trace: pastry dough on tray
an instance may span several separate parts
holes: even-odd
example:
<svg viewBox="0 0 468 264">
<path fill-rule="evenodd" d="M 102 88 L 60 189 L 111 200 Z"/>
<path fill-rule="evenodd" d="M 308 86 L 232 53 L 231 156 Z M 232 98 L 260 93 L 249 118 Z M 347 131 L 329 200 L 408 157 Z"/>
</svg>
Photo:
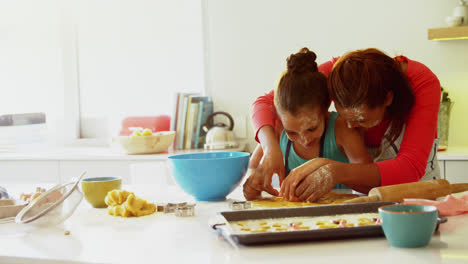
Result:
<svg viewBox="0 0 468 264">
<path fill-rule="evenodd" d="M 230 221 L 229 223 L 234 233 L 241 233 L 239 234 L 250 233 L 277 232 L 286 231 L 295 231 L 321 229 L 336 228 L 354 227 L 376 225 L 380 225 L 381 221 L 378 213 L 362 213 L 358 214 L 327 215 L 319 216 L 290 217 L 280 218 L 275 218 L 257 219 L 238 221 Z"/>
<path fill-rule="evenodd" d="M 317 201 L 313 203 L 307 202 L 293 202 L 285 201 L 283 197 L 275 197 L 258 200 L 251 201 L 252 207 L 255 208 L 271 208 L 292 207 L 311 206 L 331 204 L 342 204 L 344 201 L 358 197 L 359 195 L 354 194 L 330 192 L 323 196 Z"/>
</svg>

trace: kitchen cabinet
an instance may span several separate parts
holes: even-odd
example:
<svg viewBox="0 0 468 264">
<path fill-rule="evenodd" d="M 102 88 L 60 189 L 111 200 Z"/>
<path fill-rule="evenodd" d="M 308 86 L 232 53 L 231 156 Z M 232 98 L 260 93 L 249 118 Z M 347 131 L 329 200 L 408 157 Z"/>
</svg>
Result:
<svg viewBox="0 0 468 264">
<path fill-rule="evenodd" d="M 451 160 L 449 161 L 445 161 L 445 169 L 446 179 L 451 183 L 467 183 L 468 181 L 468 161 L 456 160 Z"/>
<path fill-rule="evenodd" d="M 441 179 L 445 179 L 445 161 L 441 160 L 443 161 L 439 160 L 438 163 L 439 163 L 440 173 L 440 177 Z"/>
<path fill-rule="evenodd" d="M 62 183 L 70 181 L 73 177 L 78 177 L 83 171 L 87 171 L 86 177 L 100 177 L 117 176 L 122 178 L 123 184 L 174 184 L 166 163 L 168 155 L 202 151 L 204 150 L 191 150 L 177 151 L 170 154 L 166 153 L 147 155 L 128 155 L 105 148 L 78 148 L 76 149 L 69 149 L 55 150 L 47 152 L 33 153 L 0 153 L 0 185 L 3 183 Z M 245 146 L 234 149 L 230 149 L 230 151 L 243 151 Z"/>
<path fill-rule="evenodd" d="M 62 160 L 46 161 L 42 160 L 36 161 L 4 161 L 0 162 L 0 185 L 8 183 L 62 183 L 67 182 L 80 175 L 84 171 L 88 172 L 85 177 L 121 177 L 124 184 L 133 184 L 158 183 L 162 181 L 165 183 L 172 183 L 172 179 L 166 165 L 166 161 L 156 159 L 152 161 L 136 160 L 125 161 L 123 160 L 99 160 L 95 161 L 85 160 L 76 160 L 72 161 Z"/>
<path fill-rule="evenodd" d="M 117 176 L 122 178 L 124 184 L 131 184 L 133 178 L 137 178 L 135 173 L 145 174 L 147 182 L 151 182 L 151 172 L 145 171 L 154 168 L 154 164 L 158 164 L 158 170 L 164 167 L 168 155 L 167 153 L 150 155 L 127 155 L 102 148 L 87 148 L 74 150 L 68 149 L 37 153 L 0 153 L 0 185 L 3 183 L 62 183 L 70 181 L 73 177 L 78 177 L 83 171 L 87 171 L 86 177 L 98 177 Z M 138 178 L 138 182 L 144 182 L 143 178 Z M 146 166 L 137 166 L 137 164 L 146 164 Z"/>
<path fill-rule="evenodd" d="M 91 161 L 87 160 L 79 161 L 59 161 L 59 171 L 61 182 L 68 182 L 74 177 L 79 176 L 83 171 L 87 171 L 86 177 L 122 177 L 122 184 L 155 184 L 170 185 L 174 184 L 172 177 L 166 165 L 167 165 L 165 160 L 154 159 L 156 160 L 107 160 Z"/>
<path fill-rule="evenodd" d="M 437 154 L 441 171 L 441 176 L 447 180 L 452 183 L 468 183 L 468 147 L 450 147 L 445 151 L 439 152 Z"/>
<path fill-rule="evenodd" d="M 453 26 L 455 27 L 434 28 L 432 28 L 428 29 L 428 39 L 431 40 L 437 41 L 446 40 L 468 39 L 468 26 Z"/>
<path fill-rule="evenodd" d="M 85 160 L 81 161 L 76 160 L 72 161 L 59 161 L 59 171 L 60 177 L 62 182 L 69 182 L 72 178 L 77 177 L 84 171 L 88 171 L 85 177 L 122 177 L 122 184 L 127 184 L 131 183 L 129 171 L 129 166 L 132 161 L 108 161 L 110 160 L 102 161 L 93 161 Z"/>
<path fill-rule="evenodd" d="M 0 164 L 0 184 L 13 183 L 21 183 L 30 182 L 34 179 L 34 183 L 41 183 L 60 182 L 59 166 L 57 161 L 35 160 L 5 160 L 1 159 Z"/>
<path fill-rule="evenodd" d="M 4 153 L 0 154 L 0 184 L 5 183 L 62 183 L 80 175 L 82 171 L 87 170 L 87 177 L 94 177 L 117 176 L 122 177 L 124 184 L 149 184 L 166 183 L 173 184 L 172 178 L 166 164 L 168 153 L 149 155 L 128 155 L 112 152 L 108 150 L 98 149 L 82 149 L 78 151 L 67 150 L 62 152 L 28 154 L 20 153 Z M 446 179 L 453 183 L 468 182 L 468 147 L 449 147 L 447 151 L 438 152 L 438 157 L 441 175 L 441 177 Z M 232 151 L 243 151 L 240 149 L 235 149 Z"/>
</svg>

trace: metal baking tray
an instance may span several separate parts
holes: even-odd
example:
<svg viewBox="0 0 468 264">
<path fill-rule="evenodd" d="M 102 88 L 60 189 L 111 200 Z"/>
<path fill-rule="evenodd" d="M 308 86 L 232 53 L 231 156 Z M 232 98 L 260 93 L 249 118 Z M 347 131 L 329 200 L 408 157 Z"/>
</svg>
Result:
<svg viewBox="0 0 468 264">
<path fill-rule="evenodd" d="M 394 204 L 393 202 L 377 202 L 373 203 L 350 204 L 344 205 L 329 205 L 305 207 L 284 208 L 230 211 L 219 212 L 220 221 L 211 227 L 218 231 L 226 240 L 245 245 L 252 245 L 276 243 L 325 240 L 369 237 L 384 236 L 383 231 L 380 225 L 359 226 L 351 227 L 322 229 L 300 230 L 277 232 L 250 233 L 244 234 L 234 233 L 231 228 L 229 222 L 234 221 L 240 221 L 273 218 L 323 216 L 331 216 L 343 214 L 377 213 L 380 206 Z M 447 218 L 439 218 L 436 231 L 440 223 L 447 221 Z"/>
</svg>

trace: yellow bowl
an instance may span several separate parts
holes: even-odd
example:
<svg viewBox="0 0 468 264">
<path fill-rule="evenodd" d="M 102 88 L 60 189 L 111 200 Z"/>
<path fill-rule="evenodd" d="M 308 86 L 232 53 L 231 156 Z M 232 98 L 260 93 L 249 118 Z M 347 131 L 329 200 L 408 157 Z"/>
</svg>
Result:
<svg viewBox="0 0 468 264">
<path fill-rule="evenodd" d="M 152 135 L 148 136 L 121 136 L 113 139 L 114 141 L 119 142 L 123 149 L 129 154 L 149 154 L 160 153 L 166 151 L 173 142 L 175 137 L 175 131 L 160 131 L 162 132 L 157 132 Z"/>
<path fill-rule="evenodd" d="M 105 198 L 108 192 L 117 189 L 121 189 L 122 179 L 119 177 L 96 177 L 92 178 L 87 178 L 83 179 L 81 183 L 82 191 L 86 200 L 95 208 L 104 208 L 108 206 L 105 203 Z"/>
</svg>

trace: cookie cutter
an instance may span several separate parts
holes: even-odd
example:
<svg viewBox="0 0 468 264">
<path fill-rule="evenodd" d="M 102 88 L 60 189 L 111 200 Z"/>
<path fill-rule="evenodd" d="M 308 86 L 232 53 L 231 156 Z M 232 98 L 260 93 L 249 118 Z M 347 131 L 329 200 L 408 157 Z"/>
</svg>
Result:
<svg viewBox="0 0 468 264">
<path fill-rule="evenodd" d="M 182 203 L 168 203 L 163 206 L 163 210 L 161 210 L 165 213 L 174 213 L 176 208 L 180 206 L 184 206 L 187 204 L 184 202 Z"/>
<path fill-rule="evenodd" d="M 249 201 L 232 201 L 230 204 L 230 208 L 233 210 L 241 210 L 250 209 L 251 207 L 251 202 Z"/>
<path fill-rule="evenodd" d="M 179 217 L 190 217 L 195 215 L 195 209 L 194 211 L 195 205 L 196 204 L 186 204 L 186 205 L 178 207 L 176 207 L 175 211 L 175 215 Z"/>
<path fill-rule="evenodd" d="M 161 211 L 165 213 L 174 213 L 176 209 L 176 208 L 184 206 L 188 203 L 185 202 L 181 202 L 183 203 L 168 203 L 162 206 L 162 210 Z M 159 208 L 158 206 L 158 211 L 160 211 Z"/>
</svg>

